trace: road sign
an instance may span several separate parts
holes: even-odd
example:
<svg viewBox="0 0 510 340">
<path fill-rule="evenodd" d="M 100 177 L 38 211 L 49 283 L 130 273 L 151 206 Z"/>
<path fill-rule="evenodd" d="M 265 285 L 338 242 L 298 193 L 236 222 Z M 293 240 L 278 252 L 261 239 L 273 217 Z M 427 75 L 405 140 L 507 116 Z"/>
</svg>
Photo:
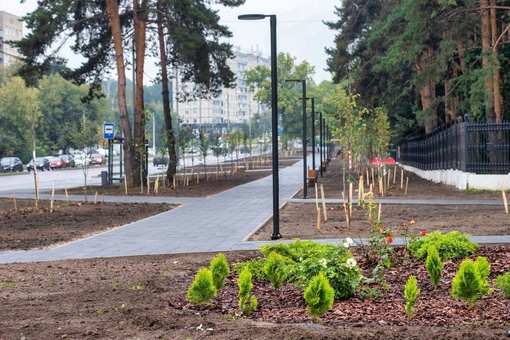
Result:
<svg viewBox="0 0 510 340">
<path fill-rule="evenodd" d="M 114 139 L 114 128 L 115 124 L 113 123 L 104 123 L 104 139 Z"/>
</svg>

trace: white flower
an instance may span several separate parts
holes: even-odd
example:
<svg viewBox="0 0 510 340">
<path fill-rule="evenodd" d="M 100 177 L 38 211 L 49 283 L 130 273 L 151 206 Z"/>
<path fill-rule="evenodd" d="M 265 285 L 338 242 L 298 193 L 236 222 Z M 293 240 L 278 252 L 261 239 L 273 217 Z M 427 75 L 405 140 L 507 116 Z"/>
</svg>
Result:
<svg viewBox="0 0 510 340">
<path fill-rule="evenodd" d="M 350 268 L 354 268 L 357 264 L 356 260 L 353 258 L 349 258 L 346 262 L 348 267 Z"/>
<path fill-rule="evenodd" d="M 353 242 L 352 238 L 348 237 L 344 240 L 344 241 L 348 243 L 350 245 L 354 244 L 353 243 Z"/>
<path fill-rule="evenodd" d="M 345 240 L 343 241 L 343 245 L 345 248 L 349 248 L 350 246 L 350 244 Z"/>
<path fill-rule="evenodd" d="M 327 263 L 327 260 L 324 258 L 323 258 L 318 261 L 323 267 L 326 267 Z"/>
<path fill-rule="evenodd" d="M 299 260 L 301 262 L 304 260 L 302 259 L 304 258 L 300 257 Z"/>
</svg>

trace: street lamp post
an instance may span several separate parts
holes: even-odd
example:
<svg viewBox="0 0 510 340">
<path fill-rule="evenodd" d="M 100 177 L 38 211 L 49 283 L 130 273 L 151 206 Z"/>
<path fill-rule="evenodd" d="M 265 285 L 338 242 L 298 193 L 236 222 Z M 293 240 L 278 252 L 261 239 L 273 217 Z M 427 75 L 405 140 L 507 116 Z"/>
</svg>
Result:
<svg viewBox="0 0 510 340">
<path fill-rule="evenodd" d="M 319 144 L 320 164 L 320 169 L 321 179 L 323 176 L 323 169 L 322 165 L 323 161 L 323 133 L 322 112 L 318 112 L 319 114 Z"/>
<path fill-rule="evenodd" d="M 306 112 L 306 79 L 289 79 L 285 82 L 301 82 L 302 86 L 302 108 L 303 112 L 302 117 L 303 133 L 302 137 L 303 157 L 303 198 L 306 199 L 308 198 L 307 193 L 307 158 L 306 145 L 307 135 Z"/>
<path fill-rule="evenodd" d="M 270 19 L 270 30 L 271 52 L 271 97 L 272 119 L 272 154 L 273 208 L 273 232 L 271 236 L 271 240 L 280 239 L 282 236 L 279 231 L 279 194 L 278 159 L 278 117 L 277 76 L 277 60 L 276 37 L 276 15 L 254 14 L 238 15 L 238 20 L 260 20 L 269 17 Z"/>
</svg>

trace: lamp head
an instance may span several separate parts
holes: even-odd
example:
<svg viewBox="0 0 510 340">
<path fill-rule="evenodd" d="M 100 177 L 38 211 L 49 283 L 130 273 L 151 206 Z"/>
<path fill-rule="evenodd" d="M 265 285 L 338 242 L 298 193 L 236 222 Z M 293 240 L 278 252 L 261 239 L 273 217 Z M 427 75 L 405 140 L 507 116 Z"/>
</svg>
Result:
<svg viewBox="0 0 510 340">
<path fill-rule="evenodd" d="M 266 15 L 262 14 L 245 14 L 243 15 L 239 15 L 238 18 L 240 20 L 260 20 L 266 18 Z"/>
</svg>

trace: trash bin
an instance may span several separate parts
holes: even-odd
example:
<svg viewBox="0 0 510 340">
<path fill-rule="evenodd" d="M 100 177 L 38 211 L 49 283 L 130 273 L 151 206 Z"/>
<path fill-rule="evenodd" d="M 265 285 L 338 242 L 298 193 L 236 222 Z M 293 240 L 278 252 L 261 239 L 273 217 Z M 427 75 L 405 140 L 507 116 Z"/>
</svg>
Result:
<svg viewBox="0 0 510 340">
<path fill-rule="evenodd" d="M 108 185 L 108 172 L 106 171 L 101 171 L 101 182 L 102 186 L 104 186 Z"/>
</svg>

